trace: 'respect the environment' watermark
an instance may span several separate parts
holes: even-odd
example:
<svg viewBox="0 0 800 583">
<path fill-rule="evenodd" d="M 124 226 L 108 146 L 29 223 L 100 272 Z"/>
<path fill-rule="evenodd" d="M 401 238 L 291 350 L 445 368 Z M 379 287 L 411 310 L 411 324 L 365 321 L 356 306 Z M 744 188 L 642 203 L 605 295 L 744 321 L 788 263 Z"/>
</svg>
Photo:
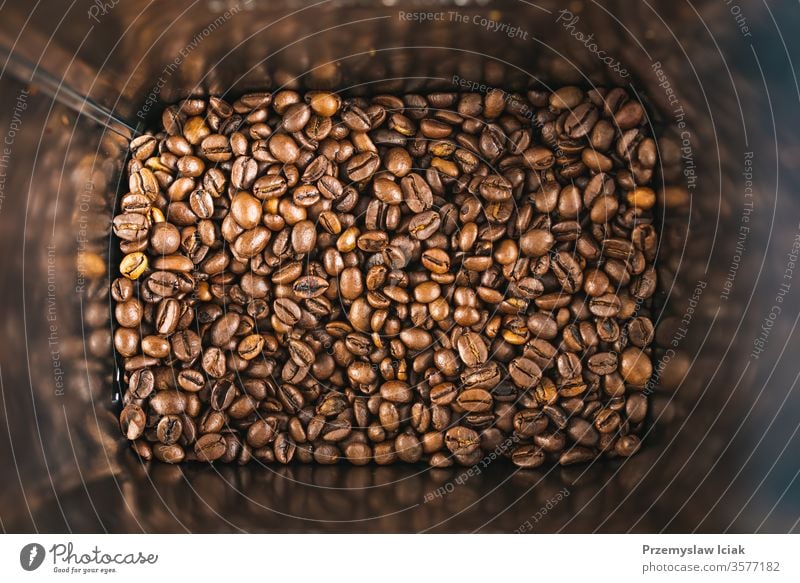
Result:
<svg viewBox="0 0 800 583">
<path fill-rule="evenodd" d="M 59 331 L 57 305 L 56 301 L 57 289 L 57 264 L 56 247 L 54 243 L 46 245 L 47 255 L 47 282 L 45 304 L 46 319 L 48 323 L 48 331 L 47 340 L 54 382 L 54 395 L 63 397 L 65 388 L 65 373 L 61 353 L 61 340 Z"/>
<path fill-rule="evenodd" d="M 205 40 L 218 29 L 223 26 L 234 16 L 242 10 L 242 5 L 236 5 L 227 10 L 205 27 L 192 38 L 190 42 L 180 49 L 174 60 L 165 66 L 152 89 L 147 95 L 143 104 L 136 114 L 139 119 L 145 120 L 152 107 L 158 102 L 161 91 L 166 85 L 168 81 L 180 67 L 186 58 Z M 244 4 L 248 4 L 253 0 L 245 0 Z"/>
<path fill-rule="evenodd" d="M 754 210 L 753 171 L 753 159 L 755 154 L 751 151 L 746 151 L 744 155 L 742 175 L 744 180 L 743 197 L 743 206 L 740 218 L 735 247 L 719 299 L 728 300 L 745 253 L 747 240 L 751 231 L 750 223 L 752 214 Z"/>
</svg>

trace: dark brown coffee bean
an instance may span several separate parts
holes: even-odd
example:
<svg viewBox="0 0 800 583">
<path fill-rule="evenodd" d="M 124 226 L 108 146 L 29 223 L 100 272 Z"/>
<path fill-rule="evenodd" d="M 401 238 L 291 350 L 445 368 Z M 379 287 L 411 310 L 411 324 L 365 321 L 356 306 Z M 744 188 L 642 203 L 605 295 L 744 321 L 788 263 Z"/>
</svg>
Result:
<svg viewBox="0 0 800 583">
<path fill-rule="evenodd" d="M 555 239 L 552 233 L 548 231 L 540 229 L 532 229 L 524 234 L 520 241 L 520 249 L 524 255 L 534 257 L 540 257 L 547 254 L 555 243 Z"/>
<path fill-rule="evenodd" d="M 155 385 L 155 378 L 153 372 L 149 369 L 144 369 L 136 370 L 131 374 L 128 386 L 128 390 L 132 397 L 136 399 L 145 399 L 153 392 Z"/>
<path fill-rule="evenodd" d="M 607 375 L 616 371 L 618 363 L 617 354 L 610 352 L 603 352 L 601 353 L 596 353 L 589 358 L 587 363 L 589 370 L 598 375 Z"/>
<path fill-rule="evenodd" d="M 512 194 L 512 185 L 505 177 L 498 175 L 491 175 L 483 180 L 479 188 L 479 192 L 487 201 L 494 202 L 504 201 L 510 199 Z"/>
<path fill-rule="evenodd" d="M 463 333 L 459 338 L 457 342 L 458 352 L 461 359 L 468 367 L 473 367 L 485 363 L 488 357 L 488 350 L 484 341 L 479 335 L 469 331 Z"/>
<path fill-rule="evenodd" d="M 212 462 L 222 457 L 225 453 L 227 449 L 227 445 L 222 435 L 214 433 L 209 433 L 199 437 L 194 447 L 194 453 L 200 461 Z"/>
<path fill-rule="evenodd" d="M 529 469 L 535 468 L 541 466 L 545 461 L 545 455 L 543 450 L 537 446 L 533 445 L 525 445 L 514 448 L 511 455 L 511 459 L 513 464 L 519 467 Z"/>
<path fill-rule="evenodd" d="M 451 453 L 461 455 L 468 455 L 479 450 L 480 444 L 480 435 L 475 431 L 463 426 L 456 426 L 446 431 L 444 440 L 447 448 Z"/>
<path fill-rule="evenodd" d="M 441 215 L 436 211 L 430 210 L 414 215 L 409 224 L 409 234 L 416 239 L 421 240 L 425 240 L 431 237 L 439 228 L 441 224 Z"/>
<path fill-rule="evenodd" d="M 176 444 L 169 445 L 157 443 L 152 446 L 152 453 L 158 460 L 165 463 L 176 464 L 182 462 L 185 458 L 185 453 L 182 447 Z"/>
<path fill-rule="evenodd" d="M 135 404 L 131 403 L 125 406 L 120 416 L 120 428 L 127 439 L 132 440 L 136 440 L 143 434 L 146 427 L 147 417 L 142 408 Z"/>
<path fill-rule="evenodd" d="M 649 356 L 644 352 L 635 348 L 628 348 L 621 355 L 619 367 L 620 373 L 625 381 L 631 385 L 640 388 L 645 387 L 652 374 L 652 363 Z"/>
<path fill-rule="evenodd" d="M 186 329 L 176 332 L 171 338 L 171 346 L 173 353 L 177 359 L 183 362 L 192 362 L 199 357 L 201 350 L 201 341 L 199 336 L 191 330 Z"/>
<path fill-rule="evenodd" d="M 173 415 L 167 415 L 160 420 L 157 426 L 157 437 L 160 442 L 167 445 L 171 445 L 177 442 L 183 433 L 183 425 L 180 417 Z"/>
<path fill-rule="evenodd" d="M 306 299 L 318 297 L 324 293 L 330 285 L 328 281 L 318 276 L 303 276 L 294 281 L 292 288 L 298 297 Z"/>
<path fill-rule="evenodd" d="M 479 413 L 491 410 L 493 405 L 493 400 L 491 394 L 486 390 L 478 388 L 468 388 L 461 392 L 457 397 L 456 401 L 461 408 L 470 413 Z"/>
<path fill-rule="evenodd" d="M 159 415 L 178 415 L 184 412 L 186 405 L 186 397 L 180 392 L 173 390 L 160 391 L 153 395 L 149 402 L 150 408 Z"/>
<path fill-rule="evenodd" d="M 348 179 L 354 182 L 359 182 L 370 178 L 377 170 L 380 165 L 380 158 L 374 152 L 368 151 L 353 156 L 346 164 L 345 169 Z"/>
<path fill-rule="evenodd" d="M 511 379 L 516 386 L 526 390 L 533 387 L 540 381 L 542 373 L 541 369 L 537 363 L 532 359 L 527 357 L 518 357 L 511 361 L 508 368 Z"/>
<path fill-rule="evenodd" d="M 227 369 L 224 354 L 218 347 L 211 347 L 204 350 L 202 360 L 202 368 L 208 375 L 214 378 L 220 378 L 224 376 Z"/>
<path fill-rule="evenodd" d="M 205 379 L 203 375 L 200 371 L 188 369 L 189 370 L 184 370 L 178 373 L 177 380 L 178 385 L 185 391 L 195 393 L 203 389 L 205 385 Z"/>
</svg>

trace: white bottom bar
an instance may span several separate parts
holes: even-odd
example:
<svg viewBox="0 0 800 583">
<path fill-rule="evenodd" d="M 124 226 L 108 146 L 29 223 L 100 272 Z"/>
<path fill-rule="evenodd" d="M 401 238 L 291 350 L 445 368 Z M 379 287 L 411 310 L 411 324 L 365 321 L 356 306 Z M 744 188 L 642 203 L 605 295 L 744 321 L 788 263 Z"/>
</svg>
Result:
<svg viewBox="0 0 800 583">
<path fill-rule="evenodd" d="M 381 583 L 454 581 L 459 582 L 542 581 L 545 576 L 561 581 L 579 581 L 581 576 L 593 581 L 669 580 L 692 581 L 800 581 L 797 565 L 798 535 L 343 535 L 280 535 L 3 535 L 0 540 L 0 581 L 87 579 L 140 582 L 172 576 L 199 581 L 232 581 L 234 577 L 257 576 L 261 581 L 347 583 L 371 580 Z"/>
</svg>

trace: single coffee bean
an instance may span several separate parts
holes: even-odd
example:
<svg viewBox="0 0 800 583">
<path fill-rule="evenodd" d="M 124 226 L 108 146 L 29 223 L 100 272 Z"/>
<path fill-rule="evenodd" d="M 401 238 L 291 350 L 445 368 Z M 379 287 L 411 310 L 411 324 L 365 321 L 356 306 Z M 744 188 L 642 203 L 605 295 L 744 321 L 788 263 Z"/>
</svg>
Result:
<svg viewBox="0 0 800 583">
<path fill-rule="evenodd" d="M 146 426 L 147 418 L 145 413 L 141 407 L 132 403 L 125 406 L 120 416 L 120 425 L 122 432 L 128 440 L 137 440 L 144 432 Z"/>
<path fill-rule="evenodd" d="M 478 450 L 480 446 L 480 435 L 475 431 L 463 426 L 456 426 L 446 431 L 444 440 L 446 447 L 451 453 L 461 455 L 468 455 Z"/>
<path fill-rule="evenodd" d="M 429 210 L 414 215 L 409 224 L 409 234 L 416 239 L 421 240 L 425 240 L 431 237 L 439 228 L 441 224 L 441 215 L 436 211 Z"/>
<path fill-rule="evenodd" d="M 157 426 L 157 437 L 160 442 L 167 445 L 171 445 L 177 442 L 183 433 L 183 425 L 180 417 L 173 415 L 167 415 L 160 420 Z"/>
<path fill-rule="evenodd" d="M 461 392 L 457 397 L 456 401 L 461 408 L 471 413 L 479 413 L 491 410 L 493 405 L 493 400 L 491 394 L 486 390 L 478 388 L 468 388 Z"/>
<path fill-rule="evenodd" d="M 215 433 L 207 433 L 198 438 L 194 446 L 194 453 L 200 461 L 212 462 L 222 457 L 227 450 L 227 446 L 222 435 Z"/>
<path fill-rule="evenodd" d="M 485 363 L 488 357 L 488 350 L 484 341 L 479 335 L 473 332 L 465 332 L 459 338 L 457 342 L 458 352 L 461 359 L 467 366 L 472 367 Z"/>
<path fill-rule="evenodd" d="M 535 445 L 525 445 L 514 448 L 511 455 L 511 459 L 513 464 L 519 467 L 529 469 L 535 468 L 541 466 L 545 461 L 545 453 L 541 448 Z"/>
</svg>

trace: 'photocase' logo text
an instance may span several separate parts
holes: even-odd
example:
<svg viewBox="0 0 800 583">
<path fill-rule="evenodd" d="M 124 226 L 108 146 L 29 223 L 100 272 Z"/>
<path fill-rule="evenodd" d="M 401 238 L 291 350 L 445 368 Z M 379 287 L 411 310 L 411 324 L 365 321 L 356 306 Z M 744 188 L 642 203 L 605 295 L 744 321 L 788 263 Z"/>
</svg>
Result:
<svg viewBox="0 0 800 583">
<path fill-rule="evenodd" d="M 35 543 L 30 543 L 23 547 L 20 553 L 20 563 L 23 569 L 27 571 L 33 571 L 40 567 L 44 560 L 46 552 L 42 545 Z"/>
</svg>

